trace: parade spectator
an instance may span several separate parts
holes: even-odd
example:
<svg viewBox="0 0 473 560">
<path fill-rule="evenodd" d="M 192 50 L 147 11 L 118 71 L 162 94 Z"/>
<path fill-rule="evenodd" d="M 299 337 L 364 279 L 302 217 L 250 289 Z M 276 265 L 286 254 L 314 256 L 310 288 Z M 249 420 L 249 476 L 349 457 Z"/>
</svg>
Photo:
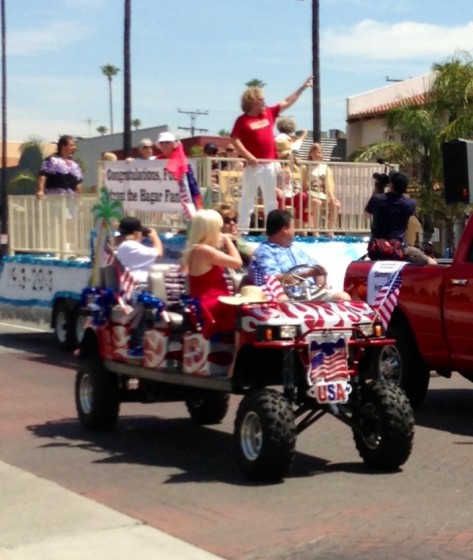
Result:
<svg viewBox="0 0 473 560">
<path fill-rule="evenodd" d="M 327 220 L 327 228 L 326 235 L 330 237 L 335 236 L 333 231 L 335 224 L 336 216 L 341 207 L 341 203 L 335 196 L 335 189 L 333 175 L 329 166 L 323 162 L 323 151 L 320 143 L 314 143 L 311 148 L 308 155 L 308 160 L 316 163 L 307 166 L 303 175 L 303 189 L 308 195 L 308 201 L 310 205 L 310 212 L 307 218 L 311 220 L 310 226 L 316 234 L 319 228 L 320 210 L 326 206 L 328 215 Z"/>
<path fill-rule="evenodd" d="M 242 237 L 238 227 L 238 213 L 233 207 L 228 204 L 220 204 L 217 208 L 217 210 L 222 217 L 223 221 L 222 232 L 230 236 L 239 253 L 245 267 L 247 267 L 255 250 Z"/>
<path fill-rule="evenodd" d="M 276 147 L 273 132 L 274 122 L 281 112 L 293 105 L 298 99 L 304 90 L 312 86 L 313 78 L 309 77 L 300 88 L 281 102 L 271 107 L 266 106 L 263 89 L 256 87 L 250 87 L 243 94 L 241 98 L 241 107 L 244 113 L 236 119 L 231 136 L 234 144 L 238 152 L 247 162 L 243 175 L 243 180 L 239 211 L 239 225 L 243 230 L 248 227 L 250 216 L 254 209 L 255 200 L 259 187 L 262 192 L 265 214 L 277 207 L 276 192 L 276 180 L 277 170 L 274 161 L 260 161 L 277 159 Z"/>
<path fill-rule="evenodd" d="M 320 287 L 313 299 L 320 301 L 347 301 L 351 299 L 348 293 L 342 291 L 338 292 L 331 289 L 327 284 L 327 273 L 325 269 L 311 258 L 303 249 L 293 245 L 295 235 L 294 220 L 288 211 L 276 209 L 270 212 L 267 217 L 266 229 L 267 239 L 256 248 L 249 269 L 250 278 L 257 285 L 262 285 L 261 278 L 275 277 L 280 281 L 290 269 L 298 265 L 306 265 L 314 267 L 315 272 L 313 281 Z"/>
<path fill-rule="evenodd" d="M 36 198 L 41 199 L 48 194 L 60 194 L 71 195 L 80 194 L 82 190 L 83 175 L 80 167 L 78 163 L 74 161 L 72 157 L 76 150 L 76 146 L 74 138 L 69 135 L 63 135 L 58 140 L 56 153 L 46 158 L 43 162 L 37 183 Z"/>
<path fill-rule="evenodd" d="M 299 151 L 303 142 L 307 136 L 307 130 L 302 131 L 300 134 L 296 134 L 296 122 L 290 117 L 285 117 L 278 119 L 276 126 L 279 132 L 276 136 L 275 139 L 279 159 L 281 159 L 280 154 L 281 151 L 285 151 L 287 142 L 290 142 L 290 149 L 291 153 Z"/>
<path fill-rule="evenodd" d="M 146 160 L 150 161 L 156 159 L 156 155 L 154 153 L 154 148 L 152 140 L 147 138 L 141 140 L 138 147 L 138 151 L 139 155 L 135 158 L 130 157 L 125 160 L 128 162 L 134 161 L 135 159 L 140 160 Z"/>
</svg>

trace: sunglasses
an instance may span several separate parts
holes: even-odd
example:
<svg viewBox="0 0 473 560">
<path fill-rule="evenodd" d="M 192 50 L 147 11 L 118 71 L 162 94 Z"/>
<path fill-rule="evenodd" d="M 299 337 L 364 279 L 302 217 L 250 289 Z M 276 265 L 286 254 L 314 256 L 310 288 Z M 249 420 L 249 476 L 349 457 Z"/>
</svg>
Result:
<svg viewBox="0 0 473 560">
<path fill-rule="evenodd" d="M 237 219 L 236 217 L 230 218 L 231 217 L 226 217 L 224 218 L 223 219 L 223 223 L 227 225 L 232 224 L 232 223 L 236 224 Z"/>
</svg>

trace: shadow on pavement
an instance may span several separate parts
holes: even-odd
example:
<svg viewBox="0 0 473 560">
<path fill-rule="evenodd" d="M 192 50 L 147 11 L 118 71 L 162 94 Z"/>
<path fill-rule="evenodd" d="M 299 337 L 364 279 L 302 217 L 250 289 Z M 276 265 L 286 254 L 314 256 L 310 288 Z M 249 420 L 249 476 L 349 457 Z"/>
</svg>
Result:
<svg viewBox="0 0 473 560">
<path fill-rule="evenodd" d="M 426 399 L 420 407 L 415 412 L 415 420 L 417 425 L 448 432 L 460 435 L 473 436 L 473 390 L 469 389 L 429 389 Z"/>
<path fill-rule="evenodd" d="M 66 447 L 80 448 L 96 457 L 90 460 L 95 464 L 135 464 L 157 467 L 179 468 L 183 472 L 171 475 L 165 483 L 170 484 L 196 482 L 219 481 L 239 486 L 257 484 L 246 479 L 239 469 L 233 457 L 233 435 L 208 427 L 198 426 L 188 419 L 165 419 L 154 416 L 121 416 L 117 429 L 110 432 L 90 432 L 83 429 L 76 419 L 67 419 L 28 426 L 28 430 L 37 437 L 47 439 L 42 448 Z M 365 474 L 374 474 L 365 468 L 362 462 L 344 463 L 330 463 L 327 459 L 296 452 L 294 464 L 287 478 L 307 477 L 338 472 L 347 472 Z M 351 437 L 351 432 L 347 429 L 347 437 Z"/>
<path fill-rule="evenodd" d="M 71 351 L 62 350 L 57 347 L 51 333 L 22 333 L 16 333 L 0 334 L 0 346 L 11 351 L 22 351 L 28 354 L 34 354 L 34 356 L 26 356 L 26 359 L 44 363 L 76 368 L 77 360 Z"/>
</svg>

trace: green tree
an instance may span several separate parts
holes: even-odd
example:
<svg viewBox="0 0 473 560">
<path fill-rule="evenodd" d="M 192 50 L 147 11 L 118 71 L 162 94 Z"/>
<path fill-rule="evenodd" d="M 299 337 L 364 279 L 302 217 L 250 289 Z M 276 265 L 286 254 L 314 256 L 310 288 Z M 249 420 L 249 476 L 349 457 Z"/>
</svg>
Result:
<svg viewBox="0 0 473 560">
<path fill-rule="evenodd" d="M 252 79 L 245 83 L 246 86 L 249 87 L 253 87 L 264 88 L 266 85 L 266 83 L 261 80 L 257 79 Z"/>
<path fill-rule="evenodd" d="M 431 89 L 427 93 L 424 105 L 410 104 L 402 104 L 388 112 L 386 118 L 387 129 L 396 140 L 371 145 L 354 154 L 352 159 L 359 161 L 369 161 L 381 156 L 390 161 L 398 162 L 401 168 L 413 176 L 413 183 L 418 185 L 419 216 L 423 219 L 424 237 L 429 240 L 433 231 L 433 221 L 436 216 L 451 224 L 464 211 L 458 204 L 447 207 L 443 201 L 443 191 L 441 187 L 443 180 L 442 143 L 460 137 L 471 137 L 473 133 L 473 62 L 469 53 L 459 52 L 445 62 L 433 65 L 435 76 Z"/>
<path fill-rule="evenodd" d="M 97 286 L 99 281 L 100 267 L 102 256 L 104 249 L 104 245 L 108 232 L 110 232 L 112 224 L 114 220 L 120 220 L 123 216 L 123 207 L 121 201 L 111 200 L 109 192 L 106 187 L 102 187 L 100 191 L 100 197 L 99 202 L 94 205 L 92 209 L 96 225 L 99 229 L 94 254 L 93 270 L 91 280 L 91 286 Z"/>
<path fill-rule="evenodd" d="M 114 131 L 113 124 L 113 102 L 112 87 L 112 83 L 113 77 L 117 75 L 120 69 L 111 64 L 108 64 L 101 67 L 102 72 L 107 78 L 109 85 L 109 103 L 110 121 L 110 125 L 111 135 Z"/>
<path fill-rule="evenodd" d="M 98 127 L 97 126 L 96 131 L 102 136 L 103 136 L 108 132 L 108 128 L 102 125 Z"/>
<path fill-rule="evenodd" d="M 36 186 L 38 175 L 42 165 L 43 160 L 45 156 L 42 146 L 41 140 L 37 138 L 31 138 L 20 146 L 20 157 L 17 171 L 10 181 L 8 186 L 17 194 L 34 194 L 36 191 Z"/>
<path fill-rule="evenodd" d="M 140 119 L 133 119 L 131 123 L 135 130 L 137 130 L 141 127 L 141 123 L 142 124 Z"/>
<path fill-rule="evenodd" d="M 229 130 L 225 129 L 221 129 L 220 131 L 219 129 L 218 135 L 222 137 L 230 137 L 231 133 Z"/>
</svg>

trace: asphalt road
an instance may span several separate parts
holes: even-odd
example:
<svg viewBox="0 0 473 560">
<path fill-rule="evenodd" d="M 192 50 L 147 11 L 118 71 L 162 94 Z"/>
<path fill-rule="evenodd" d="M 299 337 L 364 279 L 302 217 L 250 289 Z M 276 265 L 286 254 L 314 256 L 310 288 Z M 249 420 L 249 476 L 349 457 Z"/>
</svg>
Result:
<svg viewBox="0 0 473 560">
<path fill-rule="evenodd" d="M 238 398 L 232 396 L 231 409 L 222 424 L 215 427 L 196 427 L 190 420 L 183 404 L 123 404 L 118 429 L 102 434 L 84 432 L 77 422 L 73 394 L 75 360 L 72 355 L 55 350 L 49 335 L 18 329 L 0 322 L 0 460 L 58 484 L 162 530 L 189 543 L 232 560 L 378 560 L 473 559 L 472 497 L 473 493 L 473 386 L 456 374 L 449 380 L 433 376 L 428 398 L 416 414 L 416 434 L 413 455 L 398 473 L 382 474 L 367 471 L 358 456 L 350 430 L 332 417 L 325 417 L 298 437 L 296 462 L 290 475 L 283 483 L 262 486 L 245 480 L 232 459 L 232 430 Z"/>
</svg>

